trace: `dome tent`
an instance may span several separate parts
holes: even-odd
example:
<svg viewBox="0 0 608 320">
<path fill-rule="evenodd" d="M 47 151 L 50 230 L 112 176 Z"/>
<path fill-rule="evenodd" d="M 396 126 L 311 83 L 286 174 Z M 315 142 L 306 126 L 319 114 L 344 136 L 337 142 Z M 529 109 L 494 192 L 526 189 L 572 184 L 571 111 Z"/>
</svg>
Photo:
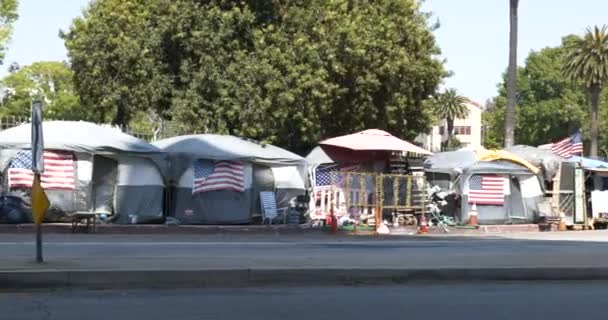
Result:
<svg viewBox="0 0 608 320">
<path fill-rule="evenodd" d="M 169 194 L 168 215 L 176 218 L 186 224 L 242 224 L 251 223 L 254 217 L 261 215 L 259 191 L 274 191 L 277 199 L 277 207 L 282 208 L 287 207 L 290 201 L 297 196 L 305 193 L 305 160 L 298 155 L 272 145 L 264 145 L 255 141 L 228 135 L 201 134 L 180 136 L 157 141 L 153 144 L 168 154 L 170 160 L 164 170 L 171 186 Z M 194 166 L 197 161 L 216 164 L 221 161 L 234 161 L 242 164 L 242 192 L 224 189 L 193 193 L 195 178 Z"/>
<path fill-rule="evenodd" d="M 163 161 L 164 156 L 162 151 L 146 142 L 124 133 L 117 129 L 80 121 L 44 121 L 43 128 L 45 151 L 60 151 L 70 156 L 68 162 L 73 168 L 74 187 L 67 190 L 46 189 L 54 215 L 47 216 L 49 221 L 67 221 L 70 214 L 77 211 L 90 211 L 111 216 L 113 221 L 119 223 L 141 223 L 162 221 L 163 215 L 164 182 L 159 166 Z M 0 132 L 0 165 L 3 171 L 3 185 L 9 192 L 16 191 L 11 186 L 7 172 L 16 156 L 31 148 L 31 124 L 23 124 Z M 18 188 L 28 193 L 28 188 Z"/>
<path fill-rule="evenodd" d="M 542 199 L 543 194 L 538 174 L 539 170 L 529 162 L 509 152 L 502 150 L 480 150 L 463 150 L 439 153 L 427 158 L 424 163 L 426 175 L 430 184 L 439 186 L 444 190 L 449 190 L 461 196 L 460 206 L 456 207 L 455 217 L 462 222 L 466 222 L 473 205 L 469 199 L 471 190 L 485 177 L 500 177 L 504 179 L 502 190 L 502 203 L 495 205 L 486 203 L 477 205 L 479 224 L 492 224 L 510 222 L 531 222 L 538 218 L 540 214 L 538 204 Z"/>
</svg>

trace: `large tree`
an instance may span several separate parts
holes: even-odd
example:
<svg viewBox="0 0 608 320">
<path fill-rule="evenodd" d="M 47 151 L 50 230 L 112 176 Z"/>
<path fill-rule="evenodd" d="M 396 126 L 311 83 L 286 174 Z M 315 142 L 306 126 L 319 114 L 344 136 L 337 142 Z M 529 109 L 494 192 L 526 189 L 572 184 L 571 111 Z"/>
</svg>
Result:
<svg viewBox="0 0 608 320">
<path fill-rule="evenodd" d="M 608 33 L 607 26 L 600 27 L 596 26 L 592 28 L 588 28 L 586 34 L 582 37 L 576 37 L 567 43 L 567 47 L 568 51 L 563 68 L 565 74 L 572 80 L 582 83 L 588 91 L 591 102 L 591 108 L 590 157 L 597 157 L 598 153 L 598 140 L 600 121 L 600 97 L 603 89 L 608 79 Z"/>
<path fill-rule="evenodd" d="M 272 1 L 190 0 L 95 0 L 80 18 L 76 19 L 64 36 L 75 73 L 75 84 L 83 103 L 115 123 L 126 124 L 135 113 L 152 109 L 159 116 L 171 120 L 181 132 L 209 132 L 235 134 L 274 143 L 302 153 L 320 139 L 372 127 L 384 129 L 405 138 L 411 138 L 431 125 L 432 111 L 422 107 L 422 102 L 429 97 L 447 74 L 441 61 L 436 58 L 440 52 L 433 36 L 428 14 L 420 10 L 418 1 L 408 0 L 355 1 L 351 0 Z"/>
<path fill-rule="evenodd" d="M 0 64 L 2 64 L 5 56 L 5 52 L 13 30 L 13 23 L 17 20 L 18 16 L 18 4 L 17 0 L 0 0 Z"/>
<path fill-rule="evenodd" d="M 571 40 L 573 36 L 563 38 L 561 46 L 545 48 L 539 51 L 531 52 L 526 59 L 523 67 L 519 68 L 517 80 L 518 103 L 516 107 L 516 114 L 518 119 L 515 129 L 515 137 L 518 143 L 535 146 L 550 143 L 564 138 L 583 126 L 585 130 L 588 121 L 584 121 L 587 115 L 585 106 L 586 102 L 585 96 L 578 86 L 563 76 L 561 69 L 566 53 L 565 44 Z M 504 118 L 507 102 L 507 93 L 506 88 L 507 78 L 505 74 L 502 82 L 499 86 L 499 94 L 492 102 L 493 107 L 484 113 L 485 139 L 486 148 L 498 148 L 504 146 Z"/>
<path fill-rule="evenodd" d="M 519 0 L 509 0 L 510 16 L 509 48 L 509 59 L 507 81 L 507 106 L 505 116 L 505 136 L 504 143 L 505 147 L 513 146 L 515 139 L 514 132 L 515 128 L 516 114 L 515 110 L 517 101 L 517 48 L 518 26 L 518 6 Z"/>
<path fill-rule="evenodd" d="M 49 62 L 37 62 L 21 68 L 14 67 L 12 72 L 0 81 L 0 86 L 3 92 L 0 104 L 0 116 L 10 116 L 27 117 L 31 114 L 30 107 L 33 100 L 38 99 L 45 103 L 44 112 L 46 117 L 53 119 L 80 119 L 85 120 L 89 119 L 86 108 L 81 110 L 78 97 L 75 92 L 72 83 L 73 72 L 64 62 Z"/>
</svg>

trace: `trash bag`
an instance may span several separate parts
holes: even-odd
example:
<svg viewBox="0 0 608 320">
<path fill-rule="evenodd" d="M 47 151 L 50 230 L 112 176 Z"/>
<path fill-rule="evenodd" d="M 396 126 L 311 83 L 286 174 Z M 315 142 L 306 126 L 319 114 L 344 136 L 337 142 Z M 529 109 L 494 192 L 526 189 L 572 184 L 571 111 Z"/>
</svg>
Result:
<svg viewBox="0 0 608 320">
<path fill-rule="evenodd" d="M 0 199 L 0 223 L 7 223 L 14 224 L 25 223 L 29 223 L 33 222 L 32 219 L 31 210 L 28 205 L 21 197 L 17 196 L 2 196 Z"/>
</svg>

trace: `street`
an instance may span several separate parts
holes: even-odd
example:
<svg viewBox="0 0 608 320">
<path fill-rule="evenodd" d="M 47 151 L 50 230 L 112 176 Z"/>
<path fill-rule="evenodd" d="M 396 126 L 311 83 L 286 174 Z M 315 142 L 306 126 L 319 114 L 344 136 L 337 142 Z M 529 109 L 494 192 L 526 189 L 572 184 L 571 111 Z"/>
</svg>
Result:
<svg viewBox="0 0 608 320">
<path fill-rule="evenodd" d="M 265 288 L 239 289 L 137 290 L 22 292 L 0 292 L 0 320 L 40 319 L 49 320 L 100 320 L 104 319 L 121 320 L 165 320 L 169 319 L 182 320 L 221 319 L 276 320 L 399 319 L 442 319 L 459 320 L 482 319 L 550 319 L 554 320 L 583 318 L 587 320 L 606 319 L 606 311 L 603 307 L 608 291 L 608 282 L 533 282 L 529 283 L 502 283 L 430 285 L 378 287 Z"/>
<path fill-rule="evenodd" d="M 28 234 L 0 234 L 0 255 L 2 259 L 0 270 L 53 269 L 89 270 L 94 269 L 121 270 L 178 270 L 244 268 L 327 268 L 372 267 L 376 268 L 479 267 L 512 267 L 516 266 L 537 267 L 608 267 L 608 256 L 598 253 L 605 252 L 608 247 L 608 231 L 598 231 L 594 233 L 559 233 L 513 235 L 509 238 L 473 237 L 391 237 L 382 238 L 317 235 L 280 236 L 240 235 L 236 236 L 172 235 L 95 235 L 49 234 L 44 239 L 44 255 L 47 262 L 43 265 L 33 264 L 34 250 L 33 236 Z M 568 240 L 560 240 L 559 235 Z"/>
</svg>

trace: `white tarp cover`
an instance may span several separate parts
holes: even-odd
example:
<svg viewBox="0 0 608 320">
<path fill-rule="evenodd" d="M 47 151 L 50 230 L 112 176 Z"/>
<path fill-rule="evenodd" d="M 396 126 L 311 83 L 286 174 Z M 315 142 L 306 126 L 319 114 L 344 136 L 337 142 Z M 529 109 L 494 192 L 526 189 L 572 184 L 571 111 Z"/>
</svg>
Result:
<svg viewBox="0 0 608 320">
<path fill-rule="evenodd" d="M 305 159 L 296 154 L 275 146 L 268 144 L 264 145 L 255 141 L 228 135 L 206 134 L 188 135 L 169 138 L 154 142 L 153 145 L 170 154 L 172 161 L 167 170 L 169 176 L 176 180 L 190 167 L 195 160 L 199 159 L 243 161 L 271 166 L 276 165 L 305 165 Z"/>
<path fill-rule="evenodd" d="M 43 121 L 44 144 L 45 149 L 55 149 L 94 154 L 115 153 L 126 153 L 157 154 L 161 152 L 158 148 L 144 141 L 122 132 L 118 129 L 101 126 L 89 122 L 77 121 Z M 29 149 L 31 142 L 31 125 L 27 123 L 0 132 L 0 149 Z"/>
<path fill-rule="evenodd" d="M 546 181 L 551 182 L 559 169 L 559 165 L 564 159 L 554 153 L 550 150 L 542 149 L 525 145 L 516 145 L 504 149 L 526 160 L 536 167 L 543 169 L 543 176 Z"/>
<path fill-rule="evenodd" d="M 282 188 L 305 189 L 305 183 L 303 179 L 305 173 L 300 171 L 298 167 L 294 166 L 282 166 L 280 167 L 271 167 L 272 172 L 274 176 L 275 184 L 275 188 Z"/>
</svg>

